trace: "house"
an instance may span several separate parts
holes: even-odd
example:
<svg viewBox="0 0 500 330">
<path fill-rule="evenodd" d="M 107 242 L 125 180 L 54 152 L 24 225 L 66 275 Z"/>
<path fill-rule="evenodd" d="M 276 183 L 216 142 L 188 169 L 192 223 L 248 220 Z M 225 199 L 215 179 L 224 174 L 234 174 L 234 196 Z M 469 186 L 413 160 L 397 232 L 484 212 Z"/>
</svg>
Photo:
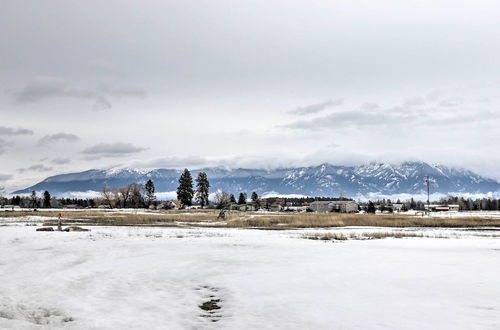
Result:
<svg viewBox="0 0 500 330">
<path fill-rule="evenodd" d="M 233 204 L 229 205 L 229 210 L 246 211 L 255 211 L 256 209 L 254 205 L 250 204 Z"/>
<path fill-rule="evenodd" d="M 403 210 L 404 206 L 404 204 L 402 203 L 394 203 L 393 202 L 392 207 L 395 212 L 401 212 Z"/>
<path fill-rule="evenodd" d="M 284 209 L 285 212 L 305 212 L 307 210 L 307 206 L 286 206 Z"/>
<path fill-rule="evenodd" d="M 174 205 L 174 209 L 181 209 L 182 207 L 182 202 L 179 200 L 171 200 L 170 202 Z"/>
<path fill-rule="evenodd" d="M 15 210 L 19 210 L 21 209 L 19 205 L 5 205 L 1 207 L 4 208 L 4 209 L 13 211 Z"/>
<path fill-rule="evenodd" d="M 358 207 L 358 203 L 354 201 L 315 201 L 311 203 L 309 207 L 315 212 L 323 213 L 327 212 L 331 212 L 350 213 L 358 212 L 359 208 Z"/>
<path fill-rule="evenodd" d="M 273 203 L 270 207 L 270 211 L 275 212 L 279 212 L 283 210 L 283 206 L 281 204 L 277 203 Z"/>
</svg>

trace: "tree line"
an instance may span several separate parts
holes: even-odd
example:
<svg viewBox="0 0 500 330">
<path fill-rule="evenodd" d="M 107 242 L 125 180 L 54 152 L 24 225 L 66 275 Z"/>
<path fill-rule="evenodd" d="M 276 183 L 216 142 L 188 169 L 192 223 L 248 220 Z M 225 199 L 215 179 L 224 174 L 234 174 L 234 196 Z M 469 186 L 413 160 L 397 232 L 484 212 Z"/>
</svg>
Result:
<svg viewBox="0 0 500 330">
<path fill-rule="evenodd" d="M 100 198 L 58 198 L 51 196 L 50 191 L 44 191 L 40 198 L 34 190 L 29 196 L 13 196 L 9 198 L 0 196 L 0 205 L 11 205 L 26 208 L 58 208 L 72 206 L 84 208 L 93 208 L 103 205 L 110 208 L 157 208 L 161 202 L 157 199 L 154 182 L 150 179 L 144 184 L 133 183 L 121 188 L 112 188 L 104 187 L 100 194 Z M 240 192 L 237 200 L 234 194 L 218 191 L 213 194 L 212 203 L 210 205 L 209 196 L 210 183 L 205 172 L 199 172 L 194 182 L 190 172 L 186 167 L 178 179 L 178 186 L 175 192 L 182 208 L 192 206 L 194 202 L 202 208 L 210 206 L 218 209 L 227 208 L 232 204 L 245 205 L 248 200 L 246 192 Z M 431 203 L 444 205 L 453 204 L 458 204 L 461 211 L 493 211 L 500 210 L 500 199 L 488 198 L 473 199 L 461 197 L 450 196 Z M 269 209 L 272 204 L 277 203 L 282 205 L 299 206 L 316 201 L 343 200 L 353 200 L 343 197 L 336 198 L 324 197 L 285 198 L 273 197 L 262 199 L 256 192 L 252 192 L 249 202 L 257 208 Z M 402 205 L 402 210 L 425 210 L 425 202 L 412 199 L 403 202 L 398 199 L 395 203 L 389 199 L 383 199 L 360 204 L 360 208 L 371 213 L 377 210 L 392 212 L 394 203 Z M 163 203 L 163 208 L 172 208 L 172 204 Z"/>
</svg>

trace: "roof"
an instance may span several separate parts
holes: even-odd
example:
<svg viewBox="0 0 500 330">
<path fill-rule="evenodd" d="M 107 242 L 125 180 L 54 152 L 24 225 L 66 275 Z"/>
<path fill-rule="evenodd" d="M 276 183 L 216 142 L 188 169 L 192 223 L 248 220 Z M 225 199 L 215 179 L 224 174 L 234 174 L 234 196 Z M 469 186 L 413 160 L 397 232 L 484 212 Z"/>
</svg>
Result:
<svg viewBox="0 0 500 330">
<path fill-rule="evenodd" d="M 332 203 L 337 204 L 345 204 L 356 203 L 357 205 L 357 202 L 353 201 L 315 201 L 310 204 L 330 204 Z"/>
</svg>

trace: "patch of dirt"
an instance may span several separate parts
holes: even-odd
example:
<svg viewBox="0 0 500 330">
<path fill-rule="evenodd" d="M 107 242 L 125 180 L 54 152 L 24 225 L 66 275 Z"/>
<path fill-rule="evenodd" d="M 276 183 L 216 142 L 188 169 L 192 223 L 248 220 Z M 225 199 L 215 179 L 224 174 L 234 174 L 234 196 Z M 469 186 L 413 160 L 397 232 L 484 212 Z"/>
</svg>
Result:
<svg viewBox="0 0 500 330">
<path fill-rule="evenodd" d="M 211 322 L 218 322 L 222 317 L 222 311 L 223 313 L 222 304 L 222 300 L 219 296 L 220 291 L 218 288 L 207 286 L 202 286 L 195 289 L 199 291 L 204 301 L 197 307 L 202 310 L 202 314 L 199 315 L 200 317 L 205 318 Z"/>
</svg>

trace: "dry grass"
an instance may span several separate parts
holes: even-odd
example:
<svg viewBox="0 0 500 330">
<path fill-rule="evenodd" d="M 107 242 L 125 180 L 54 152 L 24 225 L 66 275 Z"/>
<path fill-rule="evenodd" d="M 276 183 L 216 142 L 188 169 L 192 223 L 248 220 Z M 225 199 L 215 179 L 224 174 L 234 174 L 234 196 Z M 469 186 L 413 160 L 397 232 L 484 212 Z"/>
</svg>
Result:
<svg viewBox="0 0 500 330">
<path fill-rule="evenodd" d="M 2 217 L 25 217 L 30 216 L 47 217 L 46 225 L 56 225 L 57 217 L 60 212 L 64 224 L 85 225 L 128 226 L 174 226 L 178 227 L 185 226 L 275 229 L 358 226 L 389 227 L 446 227 L 450 228 L 469 227 L 500 227 L 500 219 L 475 217 L 465 218 L 430 218 L 404 215 L 386 214 L 382 215 L 360 214 L 349 214 L 329 213 L 325 214 L 307 213 L 275 213 L 271 214 L 253 213 L 248 213 L 236 211 L 227 212 L 225 220 L 217 219 L 218 210 L 186 210 L 164 211 L 151 211 L 136 213 L 132 211 L 110 210 L 56 211 L 43 210 L 35 212 L 0 212 L 0 222 Z"/>
<path fill-rule="evenodd" d="M 233 221 L 229 221 L 227 226 L 232 227 L 246 227 L 269 228 L 303 228 L 326 227 L 363 226 L 384 227 L 472 227 L 495 226 L 500 226 L 500 219 L 482 218 L 478 217 L 470 218 L 427 218 L 403 215 L 389 215 L 349 214 L 328 213 L 330 214 L 294 214 L 279 216 L 261 216 L 250 218 L 239 218 Z"/>
<path fill-rule="evenodd" d="M 392 232 L 377 232 L 367 233 L 369 232 L 361 233 L 352 233 L 348 234 L 338 233 L 331 233 L 315 233 L 303 234 L 302 238 L 314 240 L 321 240 L 328 241 L 335 240 L 333 241 L 342 240 L 349 240 L 347 239 L 356 240 L 376 239 L 393 238 L 397 238 L 420 237 L 424 237 L 443 238 L 445 237 L 440 237 L 425 235 L 422 233 L 414 233 Z"/>
</svg>

